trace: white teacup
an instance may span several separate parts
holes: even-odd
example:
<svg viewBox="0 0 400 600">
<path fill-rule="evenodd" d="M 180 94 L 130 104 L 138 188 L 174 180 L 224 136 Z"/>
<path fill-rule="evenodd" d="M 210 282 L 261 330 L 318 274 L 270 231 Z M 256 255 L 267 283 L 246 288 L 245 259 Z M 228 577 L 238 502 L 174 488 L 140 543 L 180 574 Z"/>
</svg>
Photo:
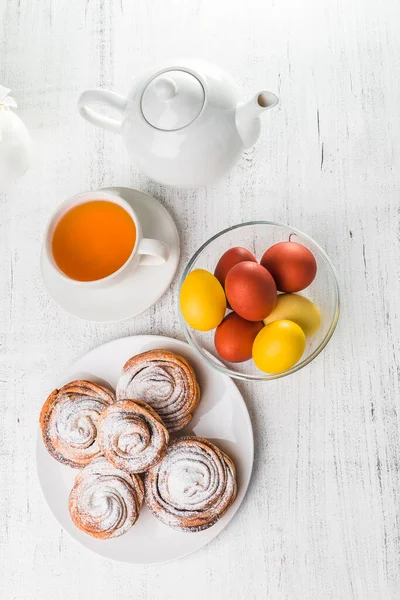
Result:
<svg viewBox="0 0 400 600">
<path fill-rule="evenodd" d="M 128 202 L 119 196 L 111 192 L 102 190 L 80 193 L 64 201 L 57 209 L 52 216 L 46 228 L 44 250 L 51 265 L 62 278 L 76 285 L 89 287 L 99 285 L 107 285 L 114 280 L 119 280 L 130 275 L 135 268 L 139 265 L 155 266 L 164 264 L 168 260 L 169 254 L 169 248 L 160 240 L 145 238 L 143 236 L 141 225 L 137 215 Z M 74 279 L 70 277 L 60 270 L 54 259 L 52 249 L 52 240 L 55 229 L 61 218 L 74 207 L 95 200 L 102 200 L 114 203 L 122 207 L 131 216 L 136 228 L 136 240 L 132 251 L 128 259 L 119 269 L 107 276 L 100 279 L 89 281 L 82 281 Z"/>
</svg>

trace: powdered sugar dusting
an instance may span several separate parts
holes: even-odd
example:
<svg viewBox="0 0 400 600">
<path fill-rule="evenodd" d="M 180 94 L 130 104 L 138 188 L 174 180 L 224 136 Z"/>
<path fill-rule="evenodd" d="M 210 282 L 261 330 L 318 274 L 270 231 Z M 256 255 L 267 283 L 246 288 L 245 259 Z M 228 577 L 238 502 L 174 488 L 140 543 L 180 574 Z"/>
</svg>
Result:
<svg viewBox="0 0 400 600">
<path fill-rule="evenodd" d="M 136 356 L 129 360 L 125 365 L 117 385 L 117 399 L 139 398 L 153 407 L 161 417 L 167 429 L 171 432 L 180 430 L 191 420 L 193 412 L 197 406 L 200 398 L 200 392 L 194 371 L 184 359 L 173 353 L 163 350 L 153 350 Z"/>
<path fill-rule="evenodd" d="M 117 537 L 127 532 L 137 520 L 143 501 L 143 485 L 139 477 L 135 475 L 130 475 L 113 467 L 104 457 L 98 457 L 83 469 L 76 478 L 69 500 L 69 508 L 71 517 L 77 527 L 86 533 L 94 537 L 103 538 Z"/>
<path fill-rule="evenodd" d="M 231 459 L 210 442 L 202 438 L 190 437 L 183 437 L 173 441 L 169 447 L 166 455 L 162 461 L 145 475 L 145 495 L 146 503 L 155 516 L 168 525 L 176 529 L 184 531 L 199 531 L 214 525 L 236 498 L 237 489 L 235 468 Z"/>
<path fill-rule="evenodd" d="M 121 400 L 107 408 L 102 415 L 99 422 L 99 445 L 107 459 L 116 467 L 132 473 L 137 473 L 145 471 L 159 462 L 165 454 L 169 438 L 168 432 L 157 413 L 147 404 L 141 401 Z"/>
<path fill-rule="evenodd" d="M 90 382 L 82 381 L 76 381 L 68 384 L 59 390 L 55 390 L 49 397 L 43 407 L 40 419 L 44 441 L 49 452 L 59 461 L 74 467 L 80 467 L 86 464 L 94 457 L 100 454 L 97 438 L 97 423 L 101 412 L 115 400 L 114 394 L 107 389 Z"/>
<path fill-rule="evenodd" d="M 183 458 L 175 466 L 171 471 L 168 478 L 168 492 L 175 505 L 189 505 L 203 501 L 206 499 L 212 475 L 208 466 L 199 461 L 187 460 Z"/>
</svg>

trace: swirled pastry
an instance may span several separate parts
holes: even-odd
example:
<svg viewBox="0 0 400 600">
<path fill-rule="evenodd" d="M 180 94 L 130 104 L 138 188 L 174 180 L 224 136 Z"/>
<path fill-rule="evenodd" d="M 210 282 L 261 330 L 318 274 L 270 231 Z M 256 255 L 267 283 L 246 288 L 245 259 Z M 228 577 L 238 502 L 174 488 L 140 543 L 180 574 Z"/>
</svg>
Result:
<svg viewBox="0 0 400 600">
<path fill-rule="evenodd" d="M 143 484 L 139 476 L 121 471 L 109 463 L 106 458 L 101 456 L 95 459 L 78 474 L 69 497 L 69 511 L 74 524 L 82 531 L 96 538 L 105 539 L 120 536 L 127 532 L 135 523 L 139 515 L 143 502 L 144 493 Z"/>
<path fill-rule="evenodd" d="M 138 473 L 143 472 L 154 466 L 162 459 L 166 452 L 169 439 L 169 434 L 157 413 L 147 403 L 137 400 L 122 400 L 115 403 L 104 410 L 99 419 L 98 426 L 99 435 L 98 439 L 99 445 L 104 455 L 115 467 L 131 473 Z"/>
<path fill-rule="evenodd" d="M 59 389 L 54 390 L 47 399 L 42 408 L 40 416 L 40 423 L 43 439 L 47 449 L 52 456 L 60 462 L 75 468 L 81 468 L 101 453 L 97 440 L 97 424 L 99 415 L 104 409 L 115 401 L 115 396 L 111 391 L 99 385 L 86 381 L 79 380 L 71 382 Z"/>
<path fill-rule="evenodd" d="M 194 371 L 185 359 L 171 352 L 164 350 L 152 350 L 133 357 L 125 364 L 118 382 L 116 391 L 117 399 L 126 399 L 137 398 L 149 404 L 159 414 L 170 433 L 178 431 L 188 424 L 200 400 L 200 391 Z"/>
<path fill-rule="evenodd" d="M 237 490 L 235 467 L 231 459 L 207 439 L 193 437 L 182 437 L 172 441 L 163 460 L 145 474 L 145 501 L 149 509 L 160 521 L 173 528 L 181 531 L 194 532 L 204 530 L 215 524 L 226 511 L 236 498 Z"/>
</svg>

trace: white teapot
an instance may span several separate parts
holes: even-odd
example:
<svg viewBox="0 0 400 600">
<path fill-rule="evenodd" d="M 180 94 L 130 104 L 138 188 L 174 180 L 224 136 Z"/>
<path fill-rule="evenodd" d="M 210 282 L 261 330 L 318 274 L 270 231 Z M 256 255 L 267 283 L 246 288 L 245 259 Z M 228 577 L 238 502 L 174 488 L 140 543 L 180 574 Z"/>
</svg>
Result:
<svg viewBox="0 0 400 600">
<path fill-rule="evenodd" d="M 136 83 L 126 98 L 112 91 L 100 90 L 86 90 L 78 100 L 78 109 L 81 115 L 92 124 L 122 135 L 129 152 L 138 168 L 153 179 L 165 185 L 186 188 L 198 187 L 208 184 L 232 167 L 245 149 L 255 144 L 260 132 L 260 113 L 278 104 L 278 98 L 270 92 L 262 91 L 254 95 L 250 100 L 244 101 L 234 80 L 218 67 L 200 60 L 186 59 L 144 75 Z M 97 102 L 120 112 L 120 120 L 104 116 L 89 107 Z"/>
</svg>

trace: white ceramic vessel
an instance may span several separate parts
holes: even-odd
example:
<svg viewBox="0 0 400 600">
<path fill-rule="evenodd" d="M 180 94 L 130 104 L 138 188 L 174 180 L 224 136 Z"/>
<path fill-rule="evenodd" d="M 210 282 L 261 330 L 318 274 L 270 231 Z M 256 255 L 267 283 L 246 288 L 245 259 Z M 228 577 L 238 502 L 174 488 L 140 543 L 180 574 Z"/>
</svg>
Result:
<svg viewBox="0 0 400 600">
<path fill-rule="evenodd" d="M 108 286 L 114 282 L 131 276 L 138 265 L 157 266 L 165 264 L 169 256 L 169 248 L 165 243 L 157 239 L 145 238 L 139 218 L 129 202 L 120 195 L 109 190 L 96 190 L 77 194 L 64 201 L 54 212 L 47 225 L 43 250 L 47 256 L 47 260 L 60 277 L 72 286 L 76 286 L 88 288 Z M 128 259 L 118 270 L 99 280 L 81 281 L 72 279 L 60 270 L 53 256 L 52 247 L 52 241 L 55 229 L 61 218 L 73 208 L 91 201 L 101 201 L 106 201 L 121 206 L 129 215 L 135 225 L 136 239 L 132 252 Z"/>
<path fill-rule="evenodd" d="M 0 192 L 7 191 L 10 185 L 20 177 L 28 168 L 32 159 L 32 141 L 29 133 L 24 123 L 14 111 L 17 107 L 17 104 L 13 98 L 9 96 L 10 90 L 0 84 Z"/>
<path fill-rule="evenodd" d="M 86 90 L 78 100 L 78 108 L 81 115 L 92 124 L 122 135 L 132 160 L 141 171 L 162 184 L 186 188 L 203 186 L 211 182 L 232 167 L 245 149 L 255 144 L 260 132 L 260 114 L 278 103 L 278 98 L 270 92 L 262 91 L 245 101 L 235 81 L 219 67 L 201 60 L 184 59 L 147 73 L 138 79 L 127 97 L 105 90 Z M 121 114 L 119 119 L 110 118 L 95 111 L 89 105 L 101 103 Z"/>
<path fill-rule="evenodd" d="M 41 270 L 44 284 L 48 292 L 59 306 L 75 317 L 89 321 L 101 323 L 118 322 L 136 316 L 150 307 L 169 289 L 178 265 L 180 253 L 179 235 L 174 221 L 165 208 L 155 198 L 137 190 L 121 187 L 113 187 L 100 192 L 110 193 L 118 196 L 129 204 L 140 222 L 144 237 L 154 238 L 164 243 L 169 250 L 168 260 L 163 264 L 157 266 L 141 263 L 134 270 L 130 270 L 126 277 L 120 276 L 104 283 L 97 282 L 93 285 L 79 285 L 65 277 L 52 264 L 45 243 L 43 246 L 41 256 Z"/>
<path fill-rule="evenodd" d="M 114 340 L 96 348 L 78 360 L 52 382 L 48 382 L 47 392 L 75 379 L 88 379 L 115 389 L 123 364 L 133 355 L 156 348 L 162 348 L 177 353 L 187 359 L 194 368 L 201 390 L 201 400 L 192 420 L 177 436 L 194 435 L 207 438 L 216 444 L 232 458 L 237 469 L 238 493 L 236 500 L 226 513 L 213 527 L 197 533 L 185 533 L 171 529 L 156 519 L 144 505 L 137 523 L 125 536 L 107 540 L 100 540 L 91 537 L 74 527 L 68 512 L 68 497 L 78 471 L 61 464 L 51 457 L 45 449 L 39 428 L 36 455 L 38 476 L 47 504 L 62 527 L 77 541 L 90 550 L 106 558 L 129 563 L 159 563 L 183 557 L 199 549 L 216 537 L 229 523 L 242 503 L 249 483 L 253 464 L 254 445 L 252 427 L 246 405 L 238 389 L 231 379 L 213 369 L 197 356 L 193 349 L 183 342 L 162 336 L 141 335 Z"/>
</svg>

